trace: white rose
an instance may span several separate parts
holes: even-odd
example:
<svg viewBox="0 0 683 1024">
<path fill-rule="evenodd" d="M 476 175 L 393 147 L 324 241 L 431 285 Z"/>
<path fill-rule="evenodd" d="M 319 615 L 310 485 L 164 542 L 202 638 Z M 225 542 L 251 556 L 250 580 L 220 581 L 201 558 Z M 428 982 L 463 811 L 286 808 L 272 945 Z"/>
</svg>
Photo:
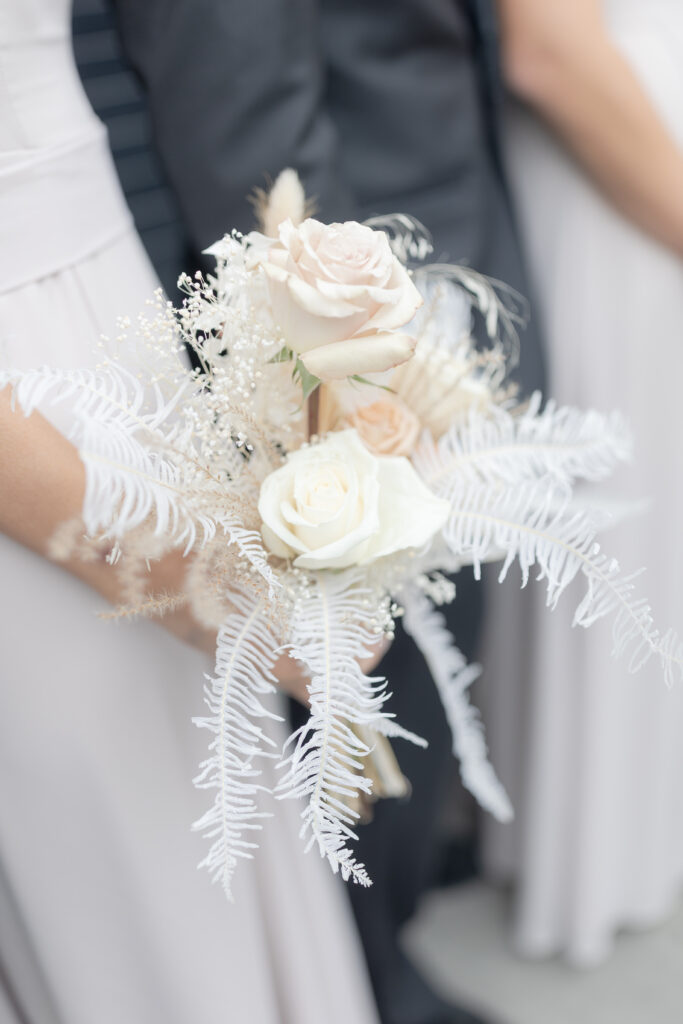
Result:
<svg viewBox="0 0 683 1024">
<path fill-rule="evenodd" d="M 336 379 L 386 370 L 409 359 L 415 346 L 414 337 L 396 330 L 408 323 L 422 303 L 422 299 L 406 269 L 393 254 L 385 233 L 354 222 L 327 224 L 308 218 L 296 228 L 289 219 L 279 226 L 279 240 L 257 257 L 266 275 L 274 320 L 281 330 L 287 345 L 300 356 L 309 372 L 320 379 Z"/>
<path fill-rule="evenodd" d="M 445 523 L 449 510 L 448 502 L 436 498 L 420 479 L 409 461 L 402 457 L 376 457 L 367 450 L 354 429 L 329 435 L 323 442 L 299 449 L 288 456 L 285 464 L 267 477 L 262 483 L 258 508 L 263 523 L 262 534 L 267 548 L 277 556 L 294 560 L 296 566 L 313 569 L 342 568 L 366 563 L 401 550 L 423 547 Z"/>
</svg>

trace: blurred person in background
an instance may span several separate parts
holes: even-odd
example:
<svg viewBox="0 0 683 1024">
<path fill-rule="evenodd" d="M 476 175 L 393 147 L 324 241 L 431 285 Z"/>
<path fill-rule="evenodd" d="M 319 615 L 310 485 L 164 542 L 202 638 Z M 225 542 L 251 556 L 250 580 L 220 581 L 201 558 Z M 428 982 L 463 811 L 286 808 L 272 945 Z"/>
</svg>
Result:
<svg viewBox="0 0 683 1024">
<path fill-rule="evenodd" d="M 84 465 L 67 438 L 74 412 L 49 406 L 46 418 L 13 412 L 6 389 L 0 395 L 0 1019 L 8 1024 L 203 1024 L 219 1019 L 262 1024 L 374 1023 L 378 1019 L 349 909 L 321 858 L 303 858 L 298 807 L 283 804 L 265 834 L 260 858 L 243 865 L 234 906 L 196 868 L 206 846 L 189 828 L 206 810 L 206 794 L 191 785 L 206 746 L 190 719 L 202 709 L 202 676 L 212 668 L 208 658 L 151 622 L 105 623 L 95 615 L 105 599 L 115 605 L 123 599 L 120 577 L 103 557 L 57 565 L 44 556 L 55 529 L 79 516 L 85 489 Z M 86 100 L 72 55 L 69 0 L 2 0 L 0 27 L 0 367 L 93 367 L 102 357 L 96 346 L 101 333 L 114 335 L 118 316 L 141 311 L 158 283 L 135 230 L 112 163 L 105 129 Z M 180 587 L 186 565 L 173 557 L 155 563 L 155 593 Z M 181 610 L 164 623 L 213 653 L 216 638 L 206 638 Z M 134 353 L 126 349 L 126 365 L 135 371 Z"/>
<path fill-rule="evenodd" d="M 645 513 L 619 524 L 606 538 L 624 570 L 648 566 L 644 586 L 662 628 L 683 626 L 683 401 L 683 4 L 678 0 L 500 0 L 506 82 L 521 103 L 511 110 L 507 127 L 509 167 L 549 354 L 549 395 L 564 403 L 607 410 L 619 408 L 631 423 L 635 441 L 635 461 L 621 472 L 619 498 L 651 500 Z M 610 629 L 602 622 L 589 631 L 569 629 L 580 591 L 575 587 L 549 616 L 540 587 L 520 605 L 517 580 L 509 579 L 503 589 L 493 588 L 487 664 L 492 755 L 516 806 L 518 823 L 511 828 L 487 827 L 486 862 L 490 875 L 517 883 L 515 932 L 518 948 L 533 957 L 560 953 L 576 964 L 595 964 L 607 956 L 619 928 L 648 926 L 673 911 L 683 883 L 683 692 L 665 690 L 655 661 L 635 677 L 610 657 Z"/>
<path fill-rule="evenodd" d="M 254 225 L 249 193 L 288 165 L 297 169 L 323 220 L 346 219 L 400 211 L 421 219 L 435 237 L 435 258 L 462 261 L 529 294 L 501 164 L 498 138 L 500 89 L 493 3 L 482 0 L 254 0 L 248 4 L 210 0 L 117 0 L 116 7 L 125 51 L 138 73 L 149 103 L 157 151 L 180 206 L 184 229 L 198 260 L 200 251 L 233 226 L 245 231 Z M 402 953 L 398 932 L 415 911 L 432 869 L 439 811 L 451 776 L 451 739 L 435 688 L 416 649 L 400 635 L 384 663 L 394 694 L 392 709 L 406 726 L 429 739 L 428 752 L 397 744 L 398 759 L 414 790 L 408 802 L 386 801 L 375 807 L 375 821 L 360 830 L 358 855 L 375 881 L 371 890 L 348 887 L 365 949 L 383 1024 L 465 1024 L 479 1019 L 441 1000 Z M 459 646 L 471 657 L 477 640 L 481 615 L 481 589 L 468 574 L 458 581 L 458 599 L 449 614 Z M 542 366 L 534 324 L 522 334 L 519 376 L 527 392 L 542 384 Z"/>
</svg>

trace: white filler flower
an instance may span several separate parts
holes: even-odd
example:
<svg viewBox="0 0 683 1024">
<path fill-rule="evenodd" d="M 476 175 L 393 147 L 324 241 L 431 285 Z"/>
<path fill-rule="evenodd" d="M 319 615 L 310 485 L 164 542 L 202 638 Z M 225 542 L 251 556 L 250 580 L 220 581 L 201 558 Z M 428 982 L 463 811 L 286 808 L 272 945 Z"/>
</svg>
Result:
<svg viewBox="0 0 683 1024">
<path fill-rule="evenodd" d="M 259 501 L 263 539 L 269 550 L 277 556 L 294 559 L 295 566 L 312 569 L 343 568 L 366 563 L 395 552 L 424 546 L 445 523 L 449 513 L 449 504 L 433 495 L 422 482 L 409 461 L 403 457 L 376 457 L 368 451 L 355 430 L 351 429 L 329 435 L 324 441 L 292 452 L 284 465 L 266 477 L 262 484 Z"/>
<path fill-rule="evenodd" d="M 415 337 L 397 330 L 410 321 L 423 301 L 408 272 L 392 252 L 386 234 L 355 222 L 324 224 L 312 218 L 295 227 L 289 219 L 279 226 L 279 239 L 259 259 L 267 278 L 273 316 L 283 334 L 287 346 L 300 356 L 308 372 L 321 379 L 341 379 L 348 376 L 384 371 L 409 359 L 415 346 Z"/>
</svg>

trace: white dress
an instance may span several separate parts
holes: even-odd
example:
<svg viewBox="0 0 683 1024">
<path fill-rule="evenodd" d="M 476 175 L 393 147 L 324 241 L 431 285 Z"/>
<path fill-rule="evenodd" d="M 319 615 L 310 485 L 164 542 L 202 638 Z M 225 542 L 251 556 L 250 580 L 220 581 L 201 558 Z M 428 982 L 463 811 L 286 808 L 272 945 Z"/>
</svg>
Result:
<svg viewBox="0 0 683 1024">
<path fill-rule="evenodd" d="M 279 803 L 256 861 L 241 865 L 233 906 L 197 867 L 206 843 L 189 828 L 205 809 L 207 796 L 191 786 L 207 738 L 191 724 L 192 715 L 203 714 L 202 685 L 208 662 L 149 622 L 116 626 L 96 620 L 97 596 L 58 568 L 0 536 L 0 1024 L 212 1024 L 219 1021 L 249 1024 L 375 1024 L 375 1013 L 344 894 L 317 855 L 304 856 L 298 837 L 299 807 Z M 68 0 L 4 0 L 0 7 L 0 366 L 81 366 L 93 360 L 92 349 L 101 332 L 113 333 L 117 314 L 135 315 L 157 285 L 117 185 L 104 131 L 83 95 L 71 53 Z"/>
<path fill-rule="evenodd" d="M 669 693 L 654 662 L 634 677 L 610 658 L 610 626 L 571 630 L 571 617 L 579 591 L 564 596 L 553 614 L 544 609 L 541 588 L 521 602 L 516 578 L 498 591 L 493 584 L 488 675 L 492 755 L 518 807 L 517 823 L 510 827 L 487 825 L 486 859 L 491 875 L 517 881 L 515 936 L 520 951 L 538 956 L 562 953 L 575 964 L 592 965 L 607 956 L 619 928 L 647 926 L 674 910 L 683 884 L 683 687 Z M 614 479 L 619 497 L 651 499 L 645 514 L 605 534 L 603 547 L 616 555 L 624 569 L 648 566 L 637 586 L 651 599 L 657 623 L 683 632 L 683 401 L 683 263 L 616 213 L 541 122 L 519 109 L 511 115 L 508 140 L 512 182 L 548 346 L 551 394 L 561 402 L 607 410 L 619 407 L 631 422 L 636 440 L 635 462 Z M 679 0 L 613 0 L 605 6 L 611 32 L 678 141 L 683 148 L 683 3 Z"/>
</svg>

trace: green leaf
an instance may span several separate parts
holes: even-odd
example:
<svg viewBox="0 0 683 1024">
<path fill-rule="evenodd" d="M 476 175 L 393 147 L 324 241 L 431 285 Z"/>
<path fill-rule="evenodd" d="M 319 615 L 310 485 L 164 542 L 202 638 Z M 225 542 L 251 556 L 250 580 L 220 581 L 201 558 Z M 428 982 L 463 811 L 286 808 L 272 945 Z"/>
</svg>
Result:
<svg viewBox="0 0 683 1024">
<path fill-rule="evenodd" d="M 286 346 L 284 346 L 277 354 L 268 361 L 271 364 L 287 362 L 291 361 L 293 358 L 293 351 Z"/>
<path fill-rule="evenodd" d="M 295 372 L 301 382 L 304 402 L 314 390 L 320 385 L 321 380 L 309 372 L 300 358 L 296 358 Z"/>
<path fill-rule="evenodd" d="M 384 390 L 393 394 L 396 393 L 394 389 L 386 385 L 383 385 L 377 382 L 371 381 L 359 375 L 352 375 L 350 379 L 359 383 Z"/>
</svg>

